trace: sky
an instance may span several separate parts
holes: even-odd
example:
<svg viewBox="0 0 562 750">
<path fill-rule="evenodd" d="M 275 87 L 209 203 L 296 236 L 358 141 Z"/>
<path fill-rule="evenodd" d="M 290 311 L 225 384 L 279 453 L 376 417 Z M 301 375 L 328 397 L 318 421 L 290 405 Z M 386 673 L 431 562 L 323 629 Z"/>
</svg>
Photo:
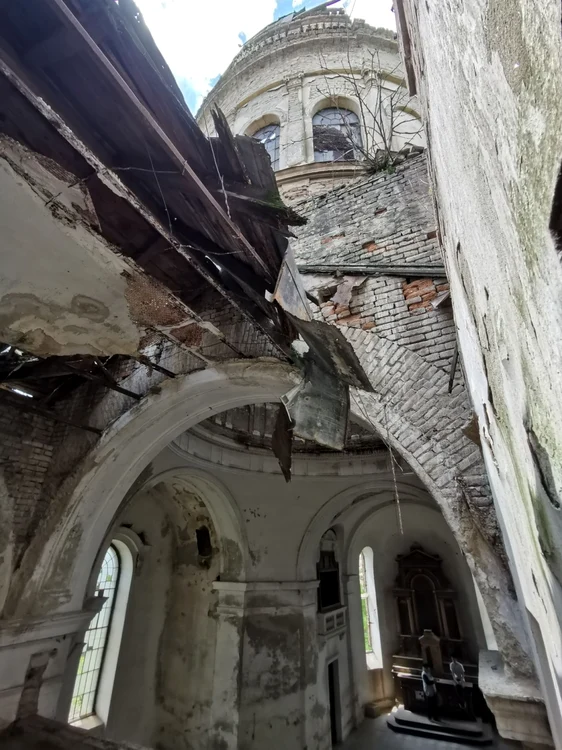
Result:
<svg viewBox="0 0 562 750">
<path fill-rule="evenodd" d="M 305 7 L 309 10 L 325 0 L 136 0 L 137 5 L 177 80 L 189 107 L 195 113 L 205 95 L 213 86 L 246 41 L 268 24 L 282 16 Z M 391 9 L 392 0 L 341 0 L 333 7 L 344 7 L 353 18 L 362 18 L 372 25 L 395 29 L 394 15 Z"/>
</svg>

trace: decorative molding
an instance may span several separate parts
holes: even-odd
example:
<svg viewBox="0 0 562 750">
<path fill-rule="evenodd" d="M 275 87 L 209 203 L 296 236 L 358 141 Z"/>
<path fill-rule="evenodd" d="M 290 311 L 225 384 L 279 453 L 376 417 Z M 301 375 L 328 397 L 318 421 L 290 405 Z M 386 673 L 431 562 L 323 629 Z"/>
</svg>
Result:
<svg viewBox="0 0 562 750">
<path fill-rule="evenodd" d="M 78 632 L 86 627 L 96 612 L 80 610 L 67 613 L 57 614 L 51 616 L 38 618 L 26 618 L 5 621 L 0 628 L 0 649 L 11 648 L 31 642 L 50 639 Z"/>
<path fill-rule="evenodd" d="M 169 444 L 170 449 L 177 455 L 182 457 L 192 465 L 211 471 L 219 465 L 227 471 L 242 474 L 250 472 L 281 475 L 278 461 L 272 453 L 264 449 L 243 447 L 223 435 L 210 434 L 199 426 L 182 434 Z M 388 452 L 384 449 L 360 455 L 344 454 L 294 455 L 292 473 L 295 478 L 314 478 L 332 476 L 359 476 L 379 474 L 385 474 L 391 471 L 391 467 Z"/>
</svg>

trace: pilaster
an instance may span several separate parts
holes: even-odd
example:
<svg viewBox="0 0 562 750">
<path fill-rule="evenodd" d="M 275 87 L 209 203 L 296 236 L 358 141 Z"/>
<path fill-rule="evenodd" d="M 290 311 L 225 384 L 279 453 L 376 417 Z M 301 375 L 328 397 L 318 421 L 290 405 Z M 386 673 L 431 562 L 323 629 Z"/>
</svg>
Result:
<svg viewBox="0 0 562 750">
<path fill-rule="evenodd" d="M 305 116 L 303 104 L 303 75 L 286 78 L 285 83 L 287 91 L 287 119 L 285 131 L 285 142 L 280 145 L 286 151 L 280 165 L 283 169 L 307 162 L 307 149 Z"/>
</svg>

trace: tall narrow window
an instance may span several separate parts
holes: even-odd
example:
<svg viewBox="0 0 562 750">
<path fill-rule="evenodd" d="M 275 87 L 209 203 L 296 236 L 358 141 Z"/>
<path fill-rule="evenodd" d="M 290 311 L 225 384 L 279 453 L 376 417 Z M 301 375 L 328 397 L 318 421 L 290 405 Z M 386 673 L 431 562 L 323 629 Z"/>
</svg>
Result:
<svg viewBox="0 0 562 750">
<path fill-rule="evenodd" d="M 97 580 L 95 595 L 107 597 L 100 611 L 93 619 L 85 635 L 84 643 L 76 677 L 68 720 L 72 723 L 92 715 L 95 711 L 96 694 L 98 687 L 110 629 L 111 625 L 120 572 L 120 558 L 115 546 L 111 545 L 105 554 Z"/>
<path fill-rule="evenodd" d="M 275 171 L 279 169 L 279 152 L 280 130 L 280 124 L 273 123 L 264 127 L 253 133 L 252 137 L 264 145 L 270 157 L 272 167 Z"/>
<path fill-rule="evenodd" d="M 336 107 L 329 107 L 321 110 L 315 114 L 312 121 L 313 127 L 314 156 L 316 161 L 353 161 L 360 158 L 362 145 L 361 130 L 358 116 L 350 110 Z"/>
<path fill-rule="evenodd" d="M 374 565 L 373 552 L 370 547 L 365 547 L 359 555 L 359 577 L 364 638 L 367 665 L 369 669 L 377 669 L 382 668 L 382 653 L 380 632 L 378 619 L 374 575 Z"/>
<path fill-rule="evenodd" d="M 369 594 L 367 588 L 366 574 L 365 557 L 362 551 L 359 560 L 359 574 L 361 597 L 362 616 L 363 624 L 366 653 L 372 652 L 371 631 L 371 626 L 369 610 Z"/>
</svg>

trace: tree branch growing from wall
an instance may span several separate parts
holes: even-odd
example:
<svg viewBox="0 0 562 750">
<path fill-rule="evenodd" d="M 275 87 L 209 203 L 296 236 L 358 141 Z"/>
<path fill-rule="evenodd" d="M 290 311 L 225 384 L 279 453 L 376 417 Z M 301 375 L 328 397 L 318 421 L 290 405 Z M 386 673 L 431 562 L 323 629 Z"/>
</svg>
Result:
<svg viewBox="0 0 562 750">
<path fill-rule="evenodd" d="M 384 71 L 378 51 L 369 52 L 369 58 L 360 73 L 353 65 L 348 45 L 347 59 L 342 68 L 335 70 L 326 64 L 325 58 L 321 55 L 320 66 L 324 76 L 317 86 L 317 91 L 330 102 L 330 106 L 340 110 L 344 123 L 339 130 L 318 125 L 313 128 L 315 150 L 329 150 L 330 140 L 329 130 L 333 131 L 333 149 L 347 154 L 342 160 L 364 160 L 371 171 L 392 170 L 396 165 L 404 160 L 406 152 L 412 147 L 419 147 L 419 137 L 423 131 L 423 127 L 412 105 L 413 101 L 402 82 L 402 73 L 398 65 L 391 71 Z M 346 107 L 342 101 L 346 98 L 350 99 L 357 105 L 360 130 L 347 123 L 344 111 Z M 342 138 L 347 142 L 347 150 L 342 145 Z"/>
</svg>

